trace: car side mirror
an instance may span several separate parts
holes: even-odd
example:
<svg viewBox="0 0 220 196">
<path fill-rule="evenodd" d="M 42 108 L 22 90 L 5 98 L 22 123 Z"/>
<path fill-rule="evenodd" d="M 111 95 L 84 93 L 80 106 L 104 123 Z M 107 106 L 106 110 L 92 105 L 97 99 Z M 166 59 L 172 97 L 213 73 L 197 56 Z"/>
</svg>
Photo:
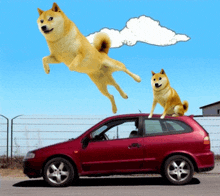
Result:
<svg viewBox="0 0 220 196">
<path fill-rule="evenodd" d="M 88 145 L 91 139 L 90 140 L 90 136 L 87 136 L 84 138 L 83 139 L 81 142 L 82 144 L 82 148 L 85 149 Z"/>
</svg>

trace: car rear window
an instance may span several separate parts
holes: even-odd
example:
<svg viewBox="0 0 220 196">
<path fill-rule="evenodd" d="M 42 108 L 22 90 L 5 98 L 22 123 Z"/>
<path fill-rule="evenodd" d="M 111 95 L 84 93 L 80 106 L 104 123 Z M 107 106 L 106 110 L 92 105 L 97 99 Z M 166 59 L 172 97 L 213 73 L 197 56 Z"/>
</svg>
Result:
<svg viewBox="0 0 220 196">
<path fill-rule="evenodd" d="M 164 135 L 184 133 L 191 132 L 192 130 L 192 128 L 188 125 L 181 121 L 176 120 L 158 119 L 145 119 L 144 124 L 144 135 Z"/>
<path fill-rule="evenodd" d="M 192 130 L 192 128 L 188 125 L 183 122 L 175 120 L 171 121 L 172 120 L 166 120 L 163 122 L 162 120 L 162 123 L 164 123 L 166 127 L 168 132 L 191 132 Z"/>
</svg>

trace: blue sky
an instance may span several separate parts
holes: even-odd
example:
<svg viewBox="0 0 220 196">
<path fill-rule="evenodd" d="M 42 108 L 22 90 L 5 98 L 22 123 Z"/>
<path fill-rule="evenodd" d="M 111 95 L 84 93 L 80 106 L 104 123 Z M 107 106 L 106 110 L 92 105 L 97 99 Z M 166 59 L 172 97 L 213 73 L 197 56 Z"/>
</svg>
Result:
<svg viewBox="0 0 220 196">
<path fill-rule="evenodd" d="M 123 99 L 113 87 L 109 86 L 110 93 L 114 95 L 118 110 L 117 114 L 142 112 L 149 113 L 152 105 L 153 95 L 150 82 L 151 78 L 151 70 L 158 72 L 163 68 L 168 75 L 171 85 L 178 93 L 181 99 L 189 101 L 189 109 L 186 115 L 202 113 L 200 107 L 220 100 L 219 91 L 220 87 L 219 76 L 220 57 L 219 53 L 220 41 L 219 34 L 220 2 L 212 0 L 208 1 L 196 0 L 186 1 L 182 0 L 132 1 L 119 0 L 73 1 L 57 0 L 56 2 L 65 13 L 77 26 L 83 35 L 87 36 L 106 27 L 119 30 L 123 29 L 129 19 L 144 15 L 160 22 L 160 25 L 180 34 L 184 34 L 190 37 L 189 41 L 169 46 L 157 46 L 144 43 L 137 43 L 136 45 L 110 49 L 109 56 L 124 63 L 129 70 L 139 75 L 142 79 L 141 83 L 137 83 L 129 76 L 123 72 L 117 72 L 112 75 L 128 96 L 127 100 Z M 1 23 L 0 34 L 1 38 L 0 45 L 0 113 L 10 118 L 20 114 L 29 115 L 36 114 L 59 115 L 113 115 L 110 102 L 106 97 L 101 94 L 86 74 L 72 72 L 63 64 L 50 65 L 51 71 L 49 75 L 45 74 L 42 63 L 42 57 L 49 55 L 48 47 L 45 39 L 38 29 L 37 24 L 38 13 L 37 8 L 44 10 L 50 9 L 54 1 L 42 1 L 26 0 L 8 1 L 0 1 L 0 13 Z M 158 104 L 154 113 L 163 113 L 163 108 Z"/>
</svg>

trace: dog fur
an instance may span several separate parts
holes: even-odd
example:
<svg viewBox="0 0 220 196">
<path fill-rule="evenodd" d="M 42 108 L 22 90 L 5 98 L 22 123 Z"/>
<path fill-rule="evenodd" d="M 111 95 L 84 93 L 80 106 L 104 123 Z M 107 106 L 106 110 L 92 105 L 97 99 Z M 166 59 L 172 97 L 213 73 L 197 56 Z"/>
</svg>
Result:
<svg viewBox="0 0 220 196">
<path fill-rule="evenodd" d="M 124 64 L 118 61 L 111 58 L 107 55 L 110 47 L 111 43 L 110 39 L 107 34 L 101 33 L 96 34 L 93 45 L 91 45 L 85 36 L 83 36 L 76 26 L 64 13 L 55 2 L 50 10 L 44 11 L 38 8 L 39 15 L 40 15 L 37 21 L 40 32 L 44 35 L 50 50 L 50 55 L 43 58 L 43 66 L 46 73 L 49 74 L 50 70 L 49 64 L 58 63 L 63 63 L 72 71 L 74 71 L 87 74 L 90 78 L 95 84 L 101 93 L 105 96 L 110 99 L 112 105 L 112 109 L 113 113 L 117 113 L 117 108 L 115 103 L 114 96 L 109 93 L 107 89 L 107 85 L 111 85 L 115 87 L 123 98 L 126 99 L 128 98 L 127 94 L 123 91 L 113 78 L 112 73 L 116 71 L 123 71 L 132 77 L 135 81 L 140 82 L 141 80 L 139 76 L 131 72 L 126 68 Z"/>
<path fill-rule="evenodd" d="M 152 84 L 153 92 L 153 103 L 151 111 L 149 116 L 147 117 L 150 118 L 151 118 L 153 114 L 153 112 L 155 108 L 157 103 L 159 103 L 164 109 L 164 111 L 161 117 L 163 119 L 167 113 L 167 115 L 178 116 L 183 116 L 184 114 L 188 109 L 188 102 L 186 101 L 181 102 L 180 98 L 176 91 L 170 86 L 170 83 L 168 78 L 164 70 L 162 68 L 160 72 L 161 73 L 154 73 L 152 70 L 151 86 Z"/>
</svg>

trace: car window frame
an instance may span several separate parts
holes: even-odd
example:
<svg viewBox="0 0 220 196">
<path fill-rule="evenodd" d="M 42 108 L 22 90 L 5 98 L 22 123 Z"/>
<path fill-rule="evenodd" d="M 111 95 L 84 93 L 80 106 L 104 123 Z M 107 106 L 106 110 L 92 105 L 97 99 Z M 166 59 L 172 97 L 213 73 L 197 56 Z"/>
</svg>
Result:
<svg viewBox="0 0 220 196">
<path fill-rule="evenodd" d="M 138 137 L 134 137 L 137 138 L 141 138 L 143 137 L 143 133 L 142 129 L 143 131 L 142 125 L 143 127 L 142 118 L 139 116 L 135 117 L 130 117 L 113 119 L 101 125 L 97 128 L 89 133 L 90 134 L 91 134 L 96 131 L 103 126 L 107 125 L 108 124 L 113 123 L 117 121 L 122 121 L 127 122 L 137 119 L 138 121 Z M 113 141 L 118 140 L 131 139 L 135 139 L 133 138 L 115 138 L 117 139 L 103 140 L 92 140 L 89 142 L 98 142 Z M 117 124 L 116 122 L 115 125 L 111 126 L 102 132 L 100 132 L 104 134 L 108 131 L 115 126 L 117 126 L 123 123 Z"/>
</svg>

